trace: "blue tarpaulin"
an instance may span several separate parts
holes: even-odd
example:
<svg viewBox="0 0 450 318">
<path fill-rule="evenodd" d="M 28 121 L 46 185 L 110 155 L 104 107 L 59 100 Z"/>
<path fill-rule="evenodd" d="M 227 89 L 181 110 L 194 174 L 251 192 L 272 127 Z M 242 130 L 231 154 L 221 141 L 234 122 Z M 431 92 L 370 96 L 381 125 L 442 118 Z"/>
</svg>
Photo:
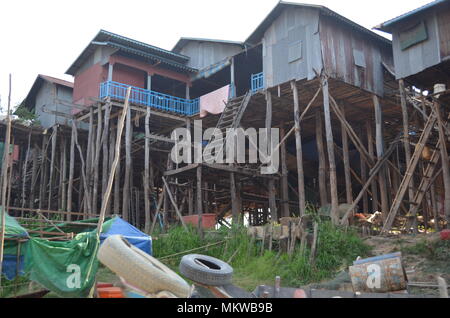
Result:
<svg viewBox="0 0 450 318">
<path fill-rule="evenodd" d="M 144 233 L 139 230 L 132 225 L 125 221 L 119 217 L 116 217 L 111 220 L 112 224 L 105 232 L 100 235 L 101 243 L 107 238 L 112 235 L 121 235 L 131 244 L 152 256 L 152 242 L 151 237 Z"/>
</svg>

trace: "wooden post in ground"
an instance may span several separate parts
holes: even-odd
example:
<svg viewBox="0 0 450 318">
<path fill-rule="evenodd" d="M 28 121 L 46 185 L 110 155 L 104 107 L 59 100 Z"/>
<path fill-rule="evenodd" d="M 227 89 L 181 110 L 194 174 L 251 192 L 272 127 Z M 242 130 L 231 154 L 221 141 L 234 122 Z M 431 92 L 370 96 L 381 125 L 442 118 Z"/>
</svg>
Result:
<svg viewBox="0 0 450 318">
<path fill-rule="evenodd" d="M 73 125 L 72 126 L 71 138 L 70 149 L 69 170 L 68 188 L 67 192 L 67 211 L 72 213 L 73 191 L 74 174 L 75 154 L 75 134 L 74 130 L 77 128 Z M 71 222 L 71 216 L 69 213 L 67 216 L 67 220 Z"/>
<path fill-rule="evenodd" d="M 64 136 L 61 140 L 61 147 L 62 155 L 61 153 L 62 158 L 61 173 L 61 180 L 60 184 L 61 192 L 61 211 L 65 211 L 67 204 L 67 184 L 66 186 L 67 180 L 67 144 L 66 139 Z"/>
<path fill-rule="evenodd" d="M 268 89 L 266 92 L 266 120 L 265 124 L 267 135 L 267 154 L 272 157 L 272 138 L 271 134 L 272 118 L 272 98 L 271 94 Z M 278 222 L 278 214 L 276 202 L 276 198 L 275 179 L 271 177 L 268 181 L 268 186 L 269 194 L 268 192 L 269 200 L 269 205 L 271 216 L 271 222 Z"/>
<path fill-rule="evenodd" d="M 289 205 L 289 195 L 288 178 L 287 157 L 286 144 L 287 143 L 283 142 L 280 149 L 281 151 L 281 166 L 282 174 L 281 181 L 282 205 L 281 203 L 282 209 L 282 216 L 284 217 L 288 217 L 290 216 Z M 285 136 L 285 131 L 284 124 L 280 130 L 280 138 L 283 140 Z"/>
<path fill-rule="evenodd" d="M 367 181 L 367 167 L 362 155 L 363 154 L 359 154 L 360 160 L 361 179 L 363 186 Z M 369 207 L 368 194 L 366 193 L 364 193 L 363 198 L 363 212 L 365 213 L 369 213 Z M 361 126 L 360 129 L 360 136 L 363 136 L 364 132 L 363 126 Z"/>
<path fill-rule="evenodd" d="M 109 170 L 109 127 L 110 115 L 112 106 L 111 103 L 107 103 L 105 112 L 104 121 L 103 133 L 102 140 L 103 152 L 102 175 L 102 196 L 104 196 L 107 187 Z M 110 204 L 108 204 L 106 208 L 106 214 L 109 215 L 110 213 Z"/>
<path fill-rule="evenodd" d="M 384 134 L 383 136 L 384 126 L 382 112 L 378 97 L 375 95 L 373 95 L 373 101 L 375 110 L 376 132 L 376 142 L 377 156 L 379 160 L 384 156 Z M 389 211 L 389 203 L 387 194 L 386 173 L 386 167 L 382 167 L 379 174 L 379 181 L 381 202 L 383 219 L 384 221 Z"/>
<path fill-rule="evenodd" d="M 144 196 L 145 218 L 145 229 L 150 228 L 151 221 L 150 212 L 150 185 L 149 187 L 150 169 L 150 109 L 148 106 L 146 110 L 145 125 L 145 144 L 144 175 Z"/>
<path fill-rule="evenodd" d="M 368 144 L 368 151 L 370 155 L 373 159 L 375 159 L 373 139 L 373 133 L 372 124 L 370 120 L 369 119 L 366 123 L 367 134 Z M 372 212 L 376 212 L 377 211 L 379 206 L 378 189 L 377 183 L 375 179 L 372 182 L 371 186 L 372 198 Z"/>
<path fill-rule="evenodd" d="M 93 187 L 92 189 L 93 184 L 92 182 L 93 178 L 92 173 L 94 150 L 94 144 L 93 140 L 94 136 L 94 111 L 93 107 L 89 107 L 89 119 L 88 138 L 87 147 L 86 164 L 86 168 L 88 172 L 87 179 L 88 177 L 87 184 L 88 182 L 89 192 L 93 194 Z"/>
<path fill-rule="evenodd" d="M 117 165 L 115 169 L 114 193 L 114 203 L 113 210 L 115 215 L 120 214 L 121 208 L 121 200 L 120 202 L 121 195 L 120 191 L 121 179 L 121 159 L 119 158 Z M 116 132 L 113 130 L 112 134 L 116 135 L 115 136 L 115 143 L 118 140 Z M 119 140 L 120 143 L 122 143 L 122 140 Z"/>
<path fill-rule="evenodd" d="M 403 124 L 403 142 L 405 155 L 406 165 L 406 171 L 411 160 L 411 151 L 409 135 L 410 130 L 409 127 L 409 119 L 407 105 L 405 86 L 403 78 L 399 82 L 399 86 L 401 101 L 402 114 Z M 408 189 L 409 201 L 412 201 L 415 195 L 414 190 L 414 181 L 412 179 Z M 410 211 L 414 206 L 409 206 Z"/>
<path fill-rule="evenodd" d="M 338 224 L 339 220 L 338 211 L 339 200 L 338 202 L 336 166 L 334 150 L 334 143 L 331 119 L 330 105 L 328 85 L 328 80 L 322 76 L 322 85 L 324 104 L 324 108 L 325 126 L 327 146 L 329 162 L 330 180 L 331 206 L 331 211 L 330 215 L 334 224 Z"/>
<path fill-rule="evenodd" d="M 48 208 L 46 209 L 50 210 L 52 205 L 53 199 L 52 200 L 53 190 L 54 176 L 55 166 L 56 148 L 58 131 L 58 127 L 56 124 L 52 129 L 53 131 L 51 141 L 52 142 L 51 149 L 51 153 L 50 172 L 49 183 L 48 204 Z"/>
<path fill-rule="evenodd" d="M 319 191 L 320 201 L 321 206 L 324 206 L 328 204 L 327 192 L 326 183 L 326 158 L 324 145 L 323 138 L 323 122 L 320 110 L 317 110 L 315 115 L 316 119 L 316 139 L 318 154 L 319 163 L 318 174 Z"/>
<path fill-rule="evenodd" d="M 99 174 L 99 170 L 100 152 L 101 148 L 102 124 L 103 119 L 102 116 L 102 106 L 99 102 L 98 106 L 98 110 L 97 131 L 95 146 L 95 153 L 93 165 L 93 183 L 92 206 L 92 213 L 95 214 L 97 213 L 98 199 L 98 192 Z"/>
<path fill-rule="evenodd" d="M 202 187 L 202 167 L 200 164 L 197 168 L 197 203 L 198 223 L 198 231 L 200 236 L 203 237 L 202 219 L 203 209 Z"/>
<path fill-rule="evenodd" d="M 347 133 L 345 129 L 344 124 L 341 124 L 342 138 L 342 146 L 343 156 L 344 170 L 346 189 L 346 199 L 348 204 L 351 204 L 353 201 L 352 184 L 351 175 L 350 168 L 351 170 L 350 163 L 349 150 L 348 137 Z M 345 117 L 345 111 L 344 106 L 341 110 Z"/>
<path fill-rule="evenodd" d="M 291 89 L 293 93 L 294 105 L 294 117 L 295 127 L 296 149 L 297 164 L 298 182 L 299 206 L 300 216 L 305 215 L 306 209 L 305 187 L 304 182 L 303 156 L 302 145 L 301 129 L 300 122 L 300 110 L 298 89 L 295 81 L 291 81 Z"/>
<path fill-rule="evenodd" d="M 28 166 L 29 159 L 31 155 L 31 133 L 32 131 L 29 132 L 27 147 L 27 150 L 25 156 L 25 160 L 22 173 L 22 194 L 21 198 L 22 204 L 21 204 L 23 209 L 24 208 L 26 204 L 26 189 Z M 23 216 L 23 210 L 20 215 Z M 32 191 L 33 187 L 31 187 Z"/>
<path fill-rule="evenodd" d="M 122 211 L 124 220 L 128 221 L 130 218 L 130 196 L 131 188 L 130 190 L 131 166 L 132 162 L 131 161 L 131 151 L 132 133 L 131 114 L 131 110 L 129 107 L 126 111 L 126 122 L 125 145 L 125 154 L 126 152 L 125 161 L 125 174 L 124 179 L 123 194 Z"/>
<path fill-rule="evenodd" d="M 35 186 L 37 181 L 38 171 L 38 154 L 39 156 L 38 150 L 39 152 L 37 145 L 35 144 L 33 148 L 32 155 L 32 169 L 31 184 L 30 197 L 29 204 L 29 208 L 34 208 L 35 192 Z"/>
<path fill-rule="evenodd" d="M 107 186 L 106 191 L 103 197 L 101 207 L 99 220 L 97 230 L 97 235 L 100 235 L 106 214 L 106 210 L 108 205 L 115 175 L 117 165 L 120 160 L 121 136 L 122 136 L 125 118 L 124 116 L 131 117 L 129 111 L 128 113 L 129 107 L 129 100 L 131 92 L 131 87 L 128 87 L 124 105 L 123 111 L 119 120 L 118 127 L 117 138 L 115 148 L 115 157 L 113 162 L 111 171 L 109 177 Z"/>
<path fill-rule="evenodd" d="M 47 168 L 46 170 L 47 164 L 46 166 L 47 160 L 47 154 L 48 138 L 47 134 L 43 136 L 43 140 L 41 152 L 41 156 L 40 175 L 41 173 L 40 180 L 39 202 L 39 209 L 43 208 L 44 199 L 46 191 L 47 185 L 46 181 L 47 179 Z"/>
<path fill-rule="evenodd" d="M 446 145 L 447 141 L 447 137 L 445 133 L 444 126 L 444 122 L 442 118 L 441 107 L 440 102 L 434 101 L 434 108 L 438 124 L 439 135 L 440 145 L 441 160 L 442 164 L 442 169 L 444 185 L 444 209 L 446 218 L 448 223 L 447 227 L 450 228 L 450 175 L 449 158 Z"/>
<path fill-rule="evenodd" d="M 236 177 L 235 173 L 231 172 L 230 175 L 230 192 L 231 196 L 232 214 L 232 220 L 233 224 L 237 224 L 239 221 L 239 208 L 237 202 L 237 196 L 236 181 Z"/>
</svg>

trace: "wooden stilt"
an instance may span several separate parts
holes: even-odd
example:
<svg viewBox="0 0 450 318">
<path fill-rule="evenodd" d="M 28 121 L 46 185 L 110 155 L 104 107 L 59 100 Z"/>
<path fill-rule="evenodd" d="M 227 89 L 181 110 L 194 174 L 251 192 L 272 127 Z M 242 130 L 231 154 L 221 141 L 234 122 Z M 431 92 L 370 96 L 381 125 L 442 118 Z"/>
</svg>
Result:
<svg viewBox="0 0 450 318">
<path fill-rule="evenodd" d="M 367 134 L 368 144 L 368 151 L 370 155 L 374 160 L 375 158 L 373 138 L 372 122 L 368 120 L 366 123 Z M 371 186 L 372 198 L 372 212 L 374 212 L 378 211 L 379 206 L 382 207 L 379 203 L 378 192 L 378 186 L 376 181 L 375 178 L 372 182 Z"/>
<path fill-rule="evenodd" d="M 291 89 L 293 93 L 294 105 L 294 114 L 295 130 L 296 146 L 297 166 L 298 180 L 299 206 L 300 216 L 305 215 L 306 211 L 306 204 L 305 189 L 304 180 L 303 157 L 302 142 L 300 120 L 300 110 L 298 90 L 297 86 L 295 81 L 291 81 Z"/>
<path fill-rule="evenodd" d="M 373 95 L 373 101 L 375 110 L 376 132 L 376 142 L 377 156 L 380 160 L 384 155 L 384 137 L 383 133 L 384 129 L 384 125 L 381 106 L 380 105 L 378 97 L 375 95 Z M 387 195 L 386 172 L 386 167 L 382 167 L 380 171 L 379 176 L 379 181 L 381 202 L 383 217 L 385 219 L 389 210 L 389 206 L 390 206 Z"/>
<path fill-rule="evenodd" d="M 339 220 L 338 211 L 338 207 L 339 203 L 338 201 L 337 184 L 336 167 L 334 149 L 333 130 L 332 132 L 331 117 L 329 100 L 328 81 L 326 78 L 322 78 L 322 89 L 323 93 L 324 105 L 325 125 L 327 146 L 329 162 L 330 180 L 331 202 L 331 212 L 330 214 L 334 224 L 338 224 Z"/>
<path fill-rule="evenodd" d="M 58 126 L 56 125 L 52 128 L 53 132 L 51 139 L 52 146 L 51 147 L 51 155 L 50 172 L 49 183 L 48 204 L 48 208 L 46 209 L 50 210 L 52 206 L 53 198 L 52 199 L 53 191 L 53 186 L 55 166 L 56 149 L 58 130 Z"/>
<path fill-rule="evenodd" d="M 236 184 L 236 177 L 235 173 L 231 172 L 230 175 L 230 192 L 231 196 L 232 212 L 232 220 L 233 224 L 237 224 L 239 221 L 239 208 L 237 203 Z"/>
<path fill-rule="evenodd" d="M 22 197 L 21 195 L 22 207 L 24 208 L 26 204 L 26 188 L 28 169 L 28 165 L 29 159 L 31 155 L 31 130 L 28 137 L 27 150 L 25 156 L 25 160 L 22 173 Z M 23 210 L 21 213 L 22 217 L 23 215 Z"/>
<path fill-rule="evenodd" d="M 95 147 L 95 153 L 93 165 L 93 183 L 92 206 L 92 213 L 97 213 L 98 203 L 98 194 L 99 172 L 99 166 L 101 146 L 102 127 L 103 123 L 102 112 L 102 105 L 98 103 L 98 110 L 97 114 L 98 116 L 97 123 L 97 127 Z M 124 216 L 127 215 L 124 210 Z"/>
<path fill-rule="evenodd" d="M 287 159 L 286 144 L 282 142 L 281 147 L 281 160 L 282 174 L 281 181 L 282 205 L 281 203 L 282 209 L 282 216 L 284 217 L 288 217 L 290 216 L 289 205 L 289 197 L 288 176 Z M 280 130 L 280 138 L 284 139 L 285 135 L 285 132 L 284 125 Z"/>
<path fill-rule="evenodd" d="M 316 139 L 318 154 L 319 163 L 318 174 L 319 192 L 320 198 L 320 202 L 321 206 L 326 206 L 328 203 L 326 184 L 326 161 L 324 145 L 323 138 L 323 123 L 321 113 L 319 110 L 316 113 Z"/>
<path fill-rule="evenodd" d="M 272 114 L 272 97 L 270 91 L 266 90 L 266 124 L 268 147 L 267 154 L 272 154 L 272 148 L 271 144 L 272 136 L 271 138 Z M 278 222 L 278 214 L 276 202 L 276 196 L 275 181 L 272 177 L 268 180 L 269 200 L 269 207 L 271 215 L 271 222 Z M 298 109 L 298 98 L 297 100 L 297 111 Z"/>
<path fill-rule="evenodd" d="M 67 210 L 68 212 L 72 212 L 73 189 L 74 175 L 75 152 L 75 134 L 74 130 L 77 128 L 73 125 L 72 126 L 71 141 L 70 145 L 70 149 L 69 170 L 68 188 L 67 201 Z M 67 221 L 71 221 L 71 217 L 69 214 L 67 217 Z"/>
<path fill-rule="evenodd" d="M 61 172 L 61 180 L 60 184 L 61 190 L 61 210 L 64 211 L 66 210 L 67 202 L 67 144 L 66 139 L 65 137 L 61 139 L 61 151 L 62 151 L 61 155 L 62 159 Z"/>
<path fill-rule="evenodd" d="M 203 208 L 202 187 L 202 167 L 200 164 L 197 168 L 197 198 L 198 228 L 199 234 L 202 238 L 203 236 L 202 220 Z"/>
<path fill-rule="evenodd" d="M 351 169 L 350 164 L 349 150 L 348 137 L 347 133 L 343 124 L 341 124 L 342 138 L 343 156 L 344 170 L 346 189 L 346 199 L 348 204 L 351 204 L 353 202 L 352 183 L 350 169 Z M 342 108 L 341 112 L 345 115 L 345 110 L 346 109 Z"/>
<path fill-rule="evenodd" d="M 444 209 L 446 218 L 448 223 L 448 227 L 450 228 L 450 176 L 449 157 L 446 144 L 447 144 L 447 137 L 445 133 L 444 127 L 445 127 L 442 117 L 440 104 L 436 100 L 434 103 L 434 110 L 436 114 L 438 125 L 439 134 L 441 159 L 443 171 L 442 170 L 443 175 L 444 187 Z"/>
<path fill-rule="evenodd" d="M 402 114 L 403 124 L 403 141 L 405 156 L 407 166 L 411 160 L 411 151 L 409 133 L 410 133 L 409 124 L 409 119 L 407 105 L 406 94 L 404 80 L 400 79 L 399 82 L 399 86 L 401 101 Z M 410 185 L 408 189 L 409 201 L 411 201 L 414 197 L 414 181 L 412 178 Z M 414 206 L 409 206 L 410 211 Z M 405 168 L 408 169 L 408 166 Z"/>
<path fill-rule="evenodd" d="M 363 159 L 362 155 L 361 154 L 359 155 L 360 159 L 360 164 L 361 180 L 363 186 L 367 181 L 367 167 L 365 162 Z M 362 199 L 363 199 L 363 212 L 365 213 L 369 213 L 369 203 L 368 196 L 367 192 L 365 192 Z M 360 128 L 360 136 L 363 136 L 364 134 L 364 128 L 363 124 Z"/>
<path fill-rule="evenodd" d="M 145 120 L 145 145 L 144 174 L 144 178 L 143 182 L 144 186 L 144 195 L 145 217 L 145 229 L 150 228 L 151 221 L 150 212 L 150 187 L 149 183 L 150 173 L 150 119 L 150 108 L 147 108 Z"/>
<path fill-rule="evenodd" d="M 131 155 L 132 129 L 131 118 L 131 110 L 129 107 L 126 114 L 126 122 L 125 145 L 125 152 L 126 152 L 124 184 L 123 189 L 123 194 L 122 211 L 124 220 L 128 221 L 131 217 L 130 212 L 130 199 L 131 189 L 130 187 L 131 169 L 132 160 Z"/>
<path fill-rule="evenodd" d="M 35 144 L 33 148 L 32 155 L 32 173 L 31 180 L 30 195 L 29 208 L 34 208 L 35 206 L 35 187 L 37 180 L 38 174 L 38 170 L 39 150 L 36 144 Z"/>
</svg>

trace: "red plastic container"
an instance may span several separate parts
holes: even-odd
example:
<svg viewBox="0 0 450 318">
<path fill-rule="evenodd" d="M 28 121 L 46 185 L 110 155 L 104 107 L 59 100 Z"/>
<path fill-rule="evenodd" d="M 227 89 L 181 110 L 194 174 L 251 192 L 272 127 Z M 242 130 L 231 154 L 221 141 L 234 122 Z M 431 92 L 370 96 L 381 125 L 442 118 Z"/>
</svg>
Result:
<svg viewBox="0 0 450 318">
<path fill-rule="evenodd" d="M 103 288 L 97 288 L 97 292 L 98 298 L 125 298 L 122 289 L 118 287 L 105 287 Z"/>
<path fill-rule="evenodd" d="M 450 230 L 444 230 L 440 232 L 441 241 L 442 240 L 450 240 Z"/>
<path fill-rule="evenodd" d="M 216 224 L 216 215 L 214 214 L 202 214 L 202 228 L 205 229 L 214 229 Z M 183 219 L 186 224 L 190 224 L 196 227 L 198 227 L 198 215 L 192 215 L 188 216 L 184 216 Z"/>
</svg>

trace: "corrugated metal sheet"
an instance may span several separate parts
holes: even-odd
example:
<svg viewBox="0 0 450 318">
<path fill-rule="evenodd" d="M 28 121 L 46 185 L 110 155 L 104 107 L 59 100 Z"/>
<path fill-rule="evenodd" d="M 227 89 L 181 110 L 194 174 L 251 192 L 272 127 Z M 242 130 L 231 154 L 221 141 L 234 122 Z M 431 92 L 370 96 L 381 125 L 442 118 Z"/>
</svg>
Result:
<svg viewBox="0 0 450 318">
<path fill-rule="evenodd" d="M 236 55 L 242 51 L 242 46 L 239 44 L 224 43 L 208 41 L 190 41 L 185 44 L 181 51 L 181 53 L 185 55 L 191 57 L 187 65 L 193 68 L 199 69 L 203 69 L 221 61 L 228 57 Z"/>
<path fill-rule="evenodd" d="M 427 40 L 421 42 L 402 50 L 400 37 L 401 37 L 402 32 L 410 26 L 407 20 L 404 24 L 399 24 L 393 32 L 393 44 L 394 60 L 397 79 L 409 77 L 414 74 L 420 73 L 424 70 L 441 62 L 441 58 L 439 50 L 439 39 L 436 15 L 432 12 L 427 12 L 426 14 L 422 15 L 420 19 L 416 18 L 414 22 L 423 21 L 427 31 Z"/>
<path fill-rule="evenodd" d="M 323 15 L 320 19 L 320 34 L 325 72 L 332 77 L 361 88 L 382 97 L 384 94 L 384 86 L 382 68 L 382 62 L 392 66 L 392 57 L 390 49 L 371 40 L 360 33 L 356 32 L 339 22 Z"/>
<path fill-rule="evenodd" d="M 322 68 L 322 61 L 320 51 L 319 22 L 319 12 L 313 8 L 301 8 L 297 7 L 290 10 L 284 10 L 279 16 L 267 29 L 264 35 L 263 42 L 263 58 L 265 82 L 268 87 L 272 87 L 286 82 L 293 79 L 299 80 L 304 79 L 313 79 L 315 76 L 314 70 L 320 72 Z M 297 55 L 302 57 L 289 61 L 289 47 L 294 44 L 298 45 L 301 50 Z"/>
</svg>

